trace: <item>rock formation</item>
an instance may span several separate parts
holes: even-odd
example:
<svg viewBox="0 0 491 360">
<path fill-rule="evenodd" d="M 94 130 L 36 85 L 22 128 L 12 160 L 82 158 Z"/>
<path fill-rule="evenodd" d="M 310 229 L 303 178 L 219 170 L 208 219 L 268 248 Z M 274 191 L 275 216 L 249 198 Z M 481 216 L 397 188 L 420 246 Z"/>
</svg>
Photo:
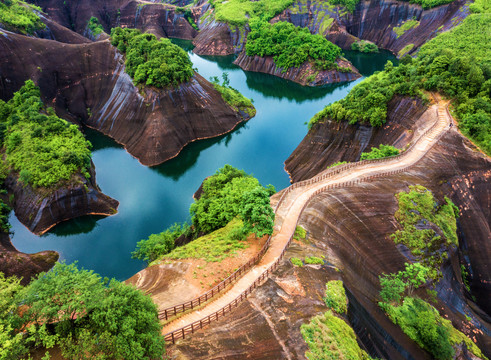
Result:
<svg viewBox="0 0 491 360">
<path fill-rule="evenodd" d="M 284 72 L 282 68 L 277 67 L 272 57 L 249 56 L 243 51 L 234 62 L 244 70 L 249 71 L 266 73 L 296 82 L 302 85 L 315 86 L 320 86 L 332 83 L 342 82 L 355 80 L 361 76 L 357 70 L 349 61 L 338 59 L 337 64 L 338 66 L 351 69 L 351 72 L 343 72 L 336 70 L 316 70 L 314 64 L 306 62 L 297 68 L 290 68 Z"/>
</svg>

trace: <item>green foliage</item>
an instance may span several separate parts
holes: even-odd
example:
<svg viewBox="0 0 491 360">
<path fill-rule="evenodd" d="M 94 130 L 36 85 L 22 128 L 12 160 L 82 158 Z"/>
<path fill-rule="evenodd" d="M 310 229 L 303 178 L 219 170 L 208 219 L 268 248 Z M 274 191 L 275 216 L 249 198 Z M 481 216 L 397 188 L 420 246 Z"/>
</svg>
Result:
<svg viewBox="0 0 491 360">
<path fill-rule="evenodd" d="M 305 229 L 302 226 L 298 225 L 297 225 L 295 230 L 293 238 L 296 240 L 303 240 L 305 239 L 307 234 Z"/>
<path fill-rule="evenodd" d="M 305 264 L 310 264 L 314 265 L 319 264 L 323 265 L 324 264 L 324 260 L 321 258 L 314 256 L 310 256 L 312 257 L 306 257 L 305 260 Z"/>
<path fill-rule="evenodd" d="M 23 34 L 32 34 L 37 30 L 44 29 L 45 25 L 41 20 L 37 12 L 42 11 L 39 7 L 32 5 L 20 0 L 7 0 L 3 1 L 0 1 L 0 23 L 8 30 L 19 32 Z"/>
<path fill-rule="evenodd" d="M 92 16 L 89 20 L 87 27 L 88 27 L 94 36 L 96 36 L 104 32 L 104 28 L 103 27 L 100 23 L 98 19 L 98 18 Z"/>
<path fill-rule="evenodd" d="M 76 125 L 71 124 L 55 115 L 53 109 L 45 107 L 41 101 L 39 88 L 29 79 L 25 84 L 13 97 L 8 103 L 0 103 L 0 123 L 5 130 L 3 146 L 5 150 L 5 161 L 10 170 L 19 172 L 20 180 L 35 187 L 56 187 L 67 181 L 74 181 L 75 174 L 80 173 L 88 179 L 91 160 L 90 143 L 86 140 Z"/>
<path fill-rule="evenodd" d="M 0 231 L 8 233 L 11 227 L 10 223 L 9 222 L 9 216 L 12 209 L 0 199 Z"/>
<path fill-rule="evenodd" d="M 149 263 L 171 252 L 175 246 L 175 240 L 182 235 L 190 231 L 189 224 L 178 224 L 176 223 L 160 234 L 151 234 L 148 239 L 140 240 L 137 244 L 136 250 L 132 253 L 132 257 L 145 261 Z"/>
<path fill-rule="evenodd" d="M 462 263 L 461 266 L 461 275 L 463 284 L 466 290 L 470 292 L 469 275 L 469 274 L 466 268 Z"/>
<path fill-rule="evenodd" d="M 244 238 L 243 225 L 242 221 L 236 218 L 229 222 L 225 227 L 200 237 L 189 243 L 183 246 L 176 248 L 168 254 L 163 256 L 164 259 L 189 259 L 187 258 L 203 259 L 208 262 L 219 262 L 226 258 L 235 254 L 237 250 L 245 249 L 247 245 L 242 241 Z"/>
<path fill-rule="evenodd" d="M 360 0 L 328 0 L 330 4 L 335 5 L 339 5 L 343 6 L 352 14 L 356 7 Z"/>
<path fill-rule="evenodd" d="M 420 22 L 416 20 L 412 19 L 406 21 L 398 27 L 394 27 L 393 30 L 396 33 L 397 37 L 398 38 L 403 35 L 403 34 L 409 30 L 410 30 L 419 26 Z"/>
<path fill-rule="evenodd" d="M 351 49 L 355 51 L 359 51 L 365 53 L 372 53 L 377 52 L 379 51 L 377 45 L 369 41 L 361 40 L 353 43 L 352 42 Z"/>
<path fill-rule="evenodd" d="M 379 148 L 374 148 L 373 146 L 369 152 L 362 152 L 360 159 L 361 160 L 366 160 L 383 158 L 398 155 L 400 152 L 400 150 L 390 145 L 379 144 Z"/>
<path fill-rule="evenodd" d="M 455 0 L 409 0 L 410 3 L 418 4 L 418 5 L 422 6 L 423 9 L 427 9 L 446 4 L 450 3 Z M 405 1 L 409 1 L 407 0 L 402 0 Z"/>
<path fill-rule="evenodd" d="M 343 165 L 349 163 L 346 161 L 339 161 L 337 162 L 332 164 L 328 166 L 327 167 L 326 169 L 332 168 L 337 166 L 339 165 Z"/>
<path fill-rule="evenodd" d="M 203 192 L 200 198 L 191 205 L 190 210 L 195 233 L 200 234 L 205 234 L 222 227 L 229 223 L 232 219 L 240 215 L 244 221 L 244 225 L 247 229 L 261 233 L 265 228 L 261 226 L 269 224 L 275 218 L 271 216 L 272 210 L 269 204 L 269 199 L 265 202 L 265 193 L 271 196 L 274 190 L 269 189 L 264 192 L 260 189 L 265 189 L 259 183 L 257 179 L 245 173 L 244 171 L 236 169 L 229 165 L 225 165 L 225 167 L 218 170 L 215 174 L 204 181 L 203 186 Z M 255 229 L 254 221 L 258 221 L 261 225 Z M 253 203 L 257 200 L 258 204 Z M 247 203 L 247 209 L 244 208 Z"/>
<path fill-rule="evenodd" d="M 302 324 L 300 329 L 301 333 L 309 348 L 305 355 L 308 360 L 325 360 L 340 359 L 355 360 L 370 359 L 370 357 L 364 350 L 360 348 L 356 340 L 356 336 L 352 328 L 343 320 L 335 316 L 333 312 L 329 310 L 325 313 L 312 318 L 309 324 Z"/>
<path fill-rule="evenodd" d="M 405 263 L 405 269 L 395 274 L 382 274 L 379 278 L 381 286 L 381 290 L 380 295 L 383 301 L 387 303 L 399 303 L 403 294 L 407 289 L 409 296 L 417 288 L 425 284 L 430 273 L 430 269 L 419 263 L 413 263 L 411 264 Z"/>
<path fill-rule="evenodd" d="M 59 345 L 64 357 L 70 359 L 145 359 L 161 357 L 165 349 L 156 307 L 150 298 L 132 286 L 126 285 L 115 280 L 107 281 L 91 271 L 79 269 L 73 264 L 57 263 L 49 273 L 42 273 L 25 288 L 20 287 L 17 280 L 7 281 L 0 275 L 0 338 L 5 336 L 5 328 L 10 331 L 10 342 L 4 343 L 0 348 L 0 357 L 6 354 L 8 358 L 18 358 L 26 353 L 27 348 L 43 347 L 48 349 Z M 5 313 L 11 319 L 11 323 L 4 327 Z M 22 317 L 19 311 L 22 305 Z M 8 357 L 14 353 L 17 357 Z"/>
<path fill-rule="evenodd" d="M 231 87 L 228 80 L 228 75 L 226 72 L 222 74 L 223 80 L 222 84 L 219 83 L 218 77 L 213 77 L 210 79 L 213 84 L 215 89 L 221 94 L 223 99 L 237 111 L 241 111 L 247 113 L 251 117 L 255 116 L 256 110 L 253 105 L 251 100 L 242 95 L 239 91 Z"/>
<path fill-rule="evenodd" d="M 423 91 L 437 91 L 454 100 L 460 130 L 471 139 L 487 153 L 491 155 L 491 44 L 488 31 L 491 26 L 491 13 L 482 13 L 469 15 L 462 24 L 447 32 L 441 33 L 420 48 L 416 59 L 406 58 L 396 67 L 389 63 L 384 70 L 369 77 L 353 88 L 345 98 L 329 105 L 311 119 L 309 128 L 318 122 L 328 118 L 339 121 L 345 120 L 352 124 L 360 122 L 380 126 L 386 122 L 387 104 L 396 94 L 410 97 L 419 96 L 424 98 Z"/>
<path fill-rule="evenodd" d="M 398 230 L 390 237 L 397 243 L 401 243 L 409 248 L 413 256 L 424 264 L 428 266 L 432 269 L 430 277 L 436 279 L 439 275 L 439 269 L 441 265 L 446 257 L 446 252 L 441 253 L 448 246 L 458 246 L 456 218 L 458 217 L 458 208 L 445 196 L 445 203 L 440 206 L 437 205 L 432 193 L 423 186 L 409 186 L 410 192 L 401 192 L 395 195 L 398 201 L 398 209 L 395 214 L 396 219 L 402 227 L 402 230 Z M 435 231 L 435 227 L 441 231 L 442 236 L 438 235 Z"/>
<path fill-rule="evenodd" d="M 469 4 L 469 10 L 473 13 L 491 13 L 491 2 L 488 0 L 475 0 L 473 3 Z"/>
<path fill-rule="evenodd" d="M 193 15 L 190 9 L 189 8 L 177 7 L 176 8 L 176 13 L 180 13 L 184 14 L 184 17 L 188 22 L 194 29 L 199 31 L 199 28 L 195 22 L 194 19 Z"/>
<path fill-rule="evenodd" d="M 297 67 L 309 60 L 315 64 L 316 68 L 325 70 L 338 67 L 335 63 L 336 59 L 341 55 L 341 49 L 337 46 L 330 42 L 324 37 L 318 34 L 312 35 L 308 29 L 294 26 L 293 24 L 281 21 L 274 24 L 259 20 L 251 20 L 250 23 L 251 30 L 247 37 L 245 49 L 248 56 L 272 56 L 276 65 L 281 68 L 284 73 L 291 67 Z"/>
<path fill-rule="evenodd" d="M 299 267 L 303 267 L 304 264 L 303 263 L 301 259 L 295 257 L 291 257 L 293 258 L 290 258 L 291 263 L 295 266 Z"/>
<path fill-rule="evenodd" d="M 194 74 L 191 62 L 186 52 L 176 45 L 172 44 L 170 40 L 162 38 L 158 41 L 155 35 L 146 33 L 142 34 L 138 29 L 118 28 L 111 29 L 111 41 L 112 45 L 117 46 L 118 50 L 126 54 L 126 71 L 133 79 L 136 84 L 142 84 L 159 88 L 163 88 L 170 85 L 177 85 L 189 81 Z"/>
<path fill-rule="evenodd" d="M 410 52 L 414 47 L 414 43 L 413 45 L 412 43 L 407 45 L 398 52 L 397 56 L 400 58 L 404 56 Z"/>
<path fill-rule="evenodd" d="M 240 213 L 240 216 L 244 223 L 244 228 L 246 232 L 252 232 L 256 234 L 256 237 L 261 237 L 265 235 L 270 235 L 273 233 L 273 229 L 275 216 L 274 212 L 270 205 L 270 192 L 261 186 L 256 186 L 256 187 L 243 194 Z"/>
<path fill-rule="evenodd" d="M 265 21 L 268 21 L 281 12 L 293 3 L 293 0 L 260 0 L 256 1 L 244 0 L 214 0 L 209 2 L 215 9 L 214 15 L 216 20 L 218 21 L 227 23 L 231 25 L 242 26 L 246 25 L 250 20 L 259 18 Z"/>
<path fill-rule="evenodd" d="M 325 297 L 324 299 L 326 306 L 330 308 L 334 311 L 339 314 L 343 314 L 347 313 L 347 306 L 348 302 L 342 280 L 333 280 L 326 283 Z"/>
</svg>

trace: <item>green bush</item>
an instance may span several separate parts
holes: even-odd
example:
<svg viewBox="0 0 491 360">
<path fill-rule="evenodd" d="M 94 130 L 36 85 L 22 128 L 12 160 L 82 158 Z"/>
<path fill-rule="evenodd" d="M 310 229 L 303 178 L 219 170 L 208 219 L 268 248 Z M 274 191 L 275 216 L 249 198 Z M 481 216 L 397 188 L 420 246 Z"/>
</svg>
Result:
<svg viewBox="0 0 491 360">
<path fill-rule="evenodd" d="M 488 40 L 488 30 L 491 26 L 491 14 L 487 13 L 469 15 L 462 24 L 447 32 L 441 33 L 420 48 L 416 59 L 406 58 L 396 67 L 389 61 L 385 67 L 384 71 L 375 73 L 354 87 L 345 98 L 329 105 L 311 119 L 309 127 L 328 118 L 339 121 L 346 120 L 351 124 L 360 123 L 382 126 L 385 122 L 387 115 L 387 104 L 396 94 L 404 96 L 426 98 L 422 91 L 437 91 L 452 99 L 456 110 L 460 130 L 471 139 L 487 153 L 491 155 L 491 102 L 490 98 L 491 84 L 491 44 Z"/>
<path fill-rule="evenodd" d="M 339 314 L 343 314 L 347 313 L 347 306 L 348 302 L 342 280 L 333 280 L 326 283 L 325 297 L 324 299 L 326 306 L 330 308 L 334 311 Z"/>
<path fill-rule="evenodd" d="M 374 148 L 373 146 L 369 152 L 362 152 L 360 159 L 361 160 L 367 160 L 383 158 L 398 155 L 400 152 L 400 150 L 390 145 L 385 145 L 381 144 L 380 143 L 379 148 Z"/>
<path fill-rule="evenodd" d="M 251 30 L 248 35 L 245 49 L 248 56 L 272 56 L 276 65 L 281 68 L 284 73 L 291 67 L 297 67 L 308 61 L 314 62 L 316 68 L 324 70 L 333 68 L 337 68 L 336 60 L 341 54 L 341 49 L 319 34 L 312 35 L 308 29 L 294 26 L 293 24 L 281 21 L 273 24 L 260 20 L 251 20 L 250 23 Z"/>
<path fill-rule="evenodd" d="M 305 240 L 305 239 L 307 235 L 306 230 L 302 227 L 303 226 L 297 225 L 293 236 L 295 240 Z"/>
<path fill-rule="evenodd" d="M 293 0 L 260 0 L 256 1 L 244 0 L 213 0 L 209 3 L 215 8 L 214 15 L 216 20 L 218 21 L 227 23 L 231 25 L 242 26 L 246 25 L 250 20 L 259 18 L 265 21 L 268 21 L 281 12 L 293 3 Z"/>
<path fill-rule="evenodd" d="M 330 4 L 335 5 L 339 5 L 343 6 L 352 14 L 356 7 L 360 0 L 328 0 Z"/>
<path fill-rule="evenodd" d="M 321 258 L 313 256 L 309 257 L 306 257 L 305 260 L 305 264 L 310 264 L 314 265 L 319 264 L 323 265 L 324 264 L 324 260 Z"/>
<path fill-rule="evenodd" d="M 87 27 L 88 27 L 94 36 L 96 36 L 104 32 L 104 28 L 103 27 L 100 23 L 98 19 L 98 18 L 92 16 L 89 20 Z"/>
<path fill-rule="evenodd" d="M 75 181 L 75 175 L 80 172 L 88 179 L 91 160 L 90 144 L 76 126 L 56 116 L 53 109 L 45 107 L 41 101 L 39 88 L 29 79 L 22 88 L 14 94 L 13 98 L 7 103 L 0 101 L 0 123 L 5 129 L 4 136 L 5 162 L 10 170 L 19 172 L 20 180 L 35 187 L 56 187 L 70 181 Z"/>
<path fill-rule="evenodd" d="M 37 30 L 45 29 L 45 25 L 41 20 L 37 12 L 41 12 L 40 8 L 34 5 L 32 5 L 20 0 L 6 0 L 4 1 L 0 1 L 0 22 L 6 29 L 26 34 L 32 34 Z"/>
<path fill-rule="evenodd" d="M 371 359 L 369 355 L 358 345 L 354 331 L 345 321 L 335 316 L 332 311 L 328 311 L 322 315 L 319 315 L 312 318 L 309 324 L 303 324 L 300 328 L 301 333 L 309 348 L 309 350 L 305 353 L 305 357 L 310 360 L 326 360 L 339 359 L 360 360 Z"/>
<path fill-rule="evenodd" d="M 410 3 L 418 4 L 418 5 L 422 6 L 423 9 L 427 9 L 431 8 L 450 3 L 455 0 L 409 0 Z M 409 1 L 407 0 L 402 0 L 405 1 Z"/>
<path fill-rule="evenodd" d="M 215 89 L 219 92 L 224 100 L 236 111 L 242 111 L 248 114 L 249 117 L 253 117 L 256 113 L 256 110 L 253 105 L 251 100 L 242 95 L 239 91 L 233 88 L 229 85 L 228 74 L 226 72 L 222 74 L 223 81 L 221 85 L 217 76 L 213 77 L 209 80 L 213 83 Z"/>
<path fill-rule="evenodd" d="M 181 225 L 176 223 L 160 234 L 151 234 L 148 239 L 140 240 L 137 244 L 136 250 L 132 253 L 132 257 L 135 258 L 146 261 L 149 263 L 171 252 L 175 246 L 175 240 L 182 235 L 190 231 L 189 225 L 185 224 Z"/>
<path fill-rule="evenodd" d="M 155 35 L 146 33 L 142 34 L 138 29 L 118 28 L 111 29 L 111 44 L 117 46 L 118 50 L 126 54 L 126 71 L 133 79 L 136 84 L 142 84 L 159 88 L 163 88 L 170 85 L 176 86 L 182 83 L 190 80 L 194 73 L 190 59 L 186 52 L 176 45 L 172 44 L 170 40 L 162 38 L 158 41 Z"/>
<path fill-rule="evenodd" d="M 371 42 L 363 40 L 362 40 L 352 43 L 351 48 L 351 49 L 355 51 L 359 51 L 365 53 L 371 53 L 378 52 L 378 49 L 377 45 Z"/>
<path fill-rule="evenodd" d="M 293 258 L 290 258 L 291 263 L 295 266 L 299 267 L 303 267 L 304 264 L 303 263 L 301 259 L 295 257 L 291 257 Z"/>
</svg>

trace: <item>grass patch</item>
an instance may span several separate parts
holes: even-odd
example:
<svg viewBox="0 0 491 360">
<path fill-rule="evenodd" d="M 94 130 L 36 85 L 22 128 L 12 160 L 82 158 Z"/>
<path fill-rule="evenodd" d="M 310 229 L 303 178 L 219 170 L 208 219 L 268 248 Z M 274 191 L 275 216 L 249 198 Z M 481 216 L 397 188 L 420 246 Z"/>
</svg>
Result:
<svg viewBox="0 0 491 360">
<path fill-rule="evenodd" d="M 396 33 L 397 37 L 398 38 L 403 35 L 403 34 L 409 30 L 410 30 L 419 26 L 420 22 L 416 20 L 412 19 L 413 20 L 408 20 L 406 21 L 398 27 L 394 27 L 393 30 Z"/>
<path fill-rule="evenodd" d="M 367 160 L 383 158 L 398 155 L 400 152 L 400 150 L 390 145 L 379 144 L 379 148 L 372 147 L 370 151 L 368 152 L 362 152 L 360 159 L 361 160 Z"/>
<path fill-rule="evenodd" d="M 342 280 L 333 280 L 326 283 L 325 297 L 324 299 L 326 306 L 330 308 L 334 311 L 339 314 L 343 314 L 347 313 L 347 304 L 348 302 Z"/>
<path fill-rule="evenodd" d="M 295 266 L 299 267 L 303 267 L 304 265 L 301 259 L 295 257 L 291 257 L 293 258 L 290 258 L 291 263 Z"/>
<path fill-rule="evenodd" d="M 305 264 L 310 264 L 315 265 L 319 264 L 323 265 L 324 264 L 324 260 L 321 258 L 313 256 L 309 257 L 306 257 L 305 260 Z"/>
<path fill-rule="evenodd" d="M 329 310 L 324 314 L 313 317 L 309 324 L 303 324 L 300 329 L 301 333 L 309 348 L 305 355 L 307 359 L 312 360 L 352 359 L 370 359 L 370 356 L 358 345 L 354 331 L 345 321 L 337 317 L 333 312 Z"/>
<path fill-rule="evenodd" d="M 394 242 L 403 244 L 409 248 L 413 256 L 427 266 L 431 268 L 430 278 L 436 279 L 439 275 L 439 269 L 442 263 L 448 256 L 445 250 L 447 246 L 458 246 L 458 241 L 456 220 L 458 216 L 458 209 L 449 198 L 445 197 L 445 203 L 438 206 L 433 194 L 423 186 L 418 185 L 409 187 L 410 192 L 401 192 L 396 195 L 398 203 L 398 209 L 395 214 L 396 219 L 402 228 L 391 235 L 390 235 Z M 436 227 L 439 229 L 443 236 L 437 234 L 434 229 Z"/>
<path fill-rule="evenodd" d="M 306 230 L 302 227 L 303 226 L 297 225 L 295 230 L 293 238 L 298 241 L 305 240 L 307 235 Z"/>
<path fill-rule="evenodd" d="M 345 161 L 339 161 L 330 165 L 328 165 L 326 169 L 332 168 L 337 166 L 340 165 L 346 164 L 349 162 Z"/>
<path fill-rule="evenodd" d="M 0 23 L 8 30 L 25 34 L 32 34 L 37 30 L 45 29 L 45 25 L 41 20 L 37 12 L 41 12 L 41 8 L 37 6 L 29 4 L 20 0 L 6 0 L 4 1 L 0 1 Z"/>
<path fill-rule="evenodd" d="M 163 256 L 162 259 L 171 259 L 175 260 L 184 259 L 202 259 L 208 262 L 219 262 L 236 254 L 237 251 L 249 247 L 243 240 L 236 240 L 234 233 L 243 229 L 243 224 L 241 220 L 237 219 L 233 219 L 224 227 L 201 237 L 181 247 L 176 248 L 168 254 Z"/>
<path fill-rule="evenodd" d="M 408 44 L 398 52 L 398 57 L 400 58 L 407 54 L 408 53 L 414 48 L 414 44 Z"/>
<path fill-rule="evenodd" d="M 256 1 L 244 0 L 213 0 L 209 2 L 215 9 L 214 15 L 216 20 L 222 22 L 238 26 L 245 26 L 251 19 L 260 18 L 265 21 L 268 21 L 281 12 L 293 3 L 293 0 L 260 0 Z"/>
</svg>

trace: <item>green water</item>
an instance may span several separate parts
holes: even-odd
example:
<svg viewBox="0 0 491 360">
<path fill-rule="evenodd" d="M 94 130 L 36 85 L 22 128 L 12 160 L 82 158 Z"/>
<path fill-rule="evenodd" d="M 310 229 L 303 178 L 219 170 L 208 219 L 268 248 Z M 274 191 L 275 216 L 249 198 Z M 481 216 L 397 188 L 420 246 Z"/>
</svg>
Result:
<svg viewBox="0 0 491 360">
<path fill-rule="evenodd" d="M 91 130 L 86 130 L 87 137 L 92 143 L 97 182 L 104 193 L 120 201 L 119 213 L 111 217 L 87 216 L 62 223 L 43 236 L 32 235 L 11 213 L 10 220 L 14 234 L 12 240 L 18 250 L 30 253 L 46 250 L 57 250 L 61 258 L 69 262 L 78 261 L 79 265 L 97 272 L 104 276 L 124 280 L 144 268 L 144 263 L 131 258 L 130 254 L 139 240 L 161 231 L 173 223 L 189 220 L 188 210 L 193 194 L 204 178 L 226 164 L 230 164 L 256 176 L 265 185 L 272 183 L 278 190 L 290 185 L 283 163 L 307 133 L 306 122 L 317 112 L 330 102 L 343 98 L 358 81 L 319 88 L 307 88 L 269 75 L 254 73 L 246 73 L 232 63 L 234 57 L 200 57 L 190 52 L 189 42 L 175 41 L 187 50 L 198 72 L 206 78 L 228 71 L 231 85 L 253 100 L 257 111 L 256 117 L 229 134 L 218 138 L 196 142 L 186 147 L 178 157 L 158 167 L 150 168 L 143 166 L 120 146 L 110 139 Z M 346 51 L 346 55 L 365 76 L 382 69 L 387 59 L 394 60 L 393 56 L 386 52 L 368 55 Z"/>
</svg>

